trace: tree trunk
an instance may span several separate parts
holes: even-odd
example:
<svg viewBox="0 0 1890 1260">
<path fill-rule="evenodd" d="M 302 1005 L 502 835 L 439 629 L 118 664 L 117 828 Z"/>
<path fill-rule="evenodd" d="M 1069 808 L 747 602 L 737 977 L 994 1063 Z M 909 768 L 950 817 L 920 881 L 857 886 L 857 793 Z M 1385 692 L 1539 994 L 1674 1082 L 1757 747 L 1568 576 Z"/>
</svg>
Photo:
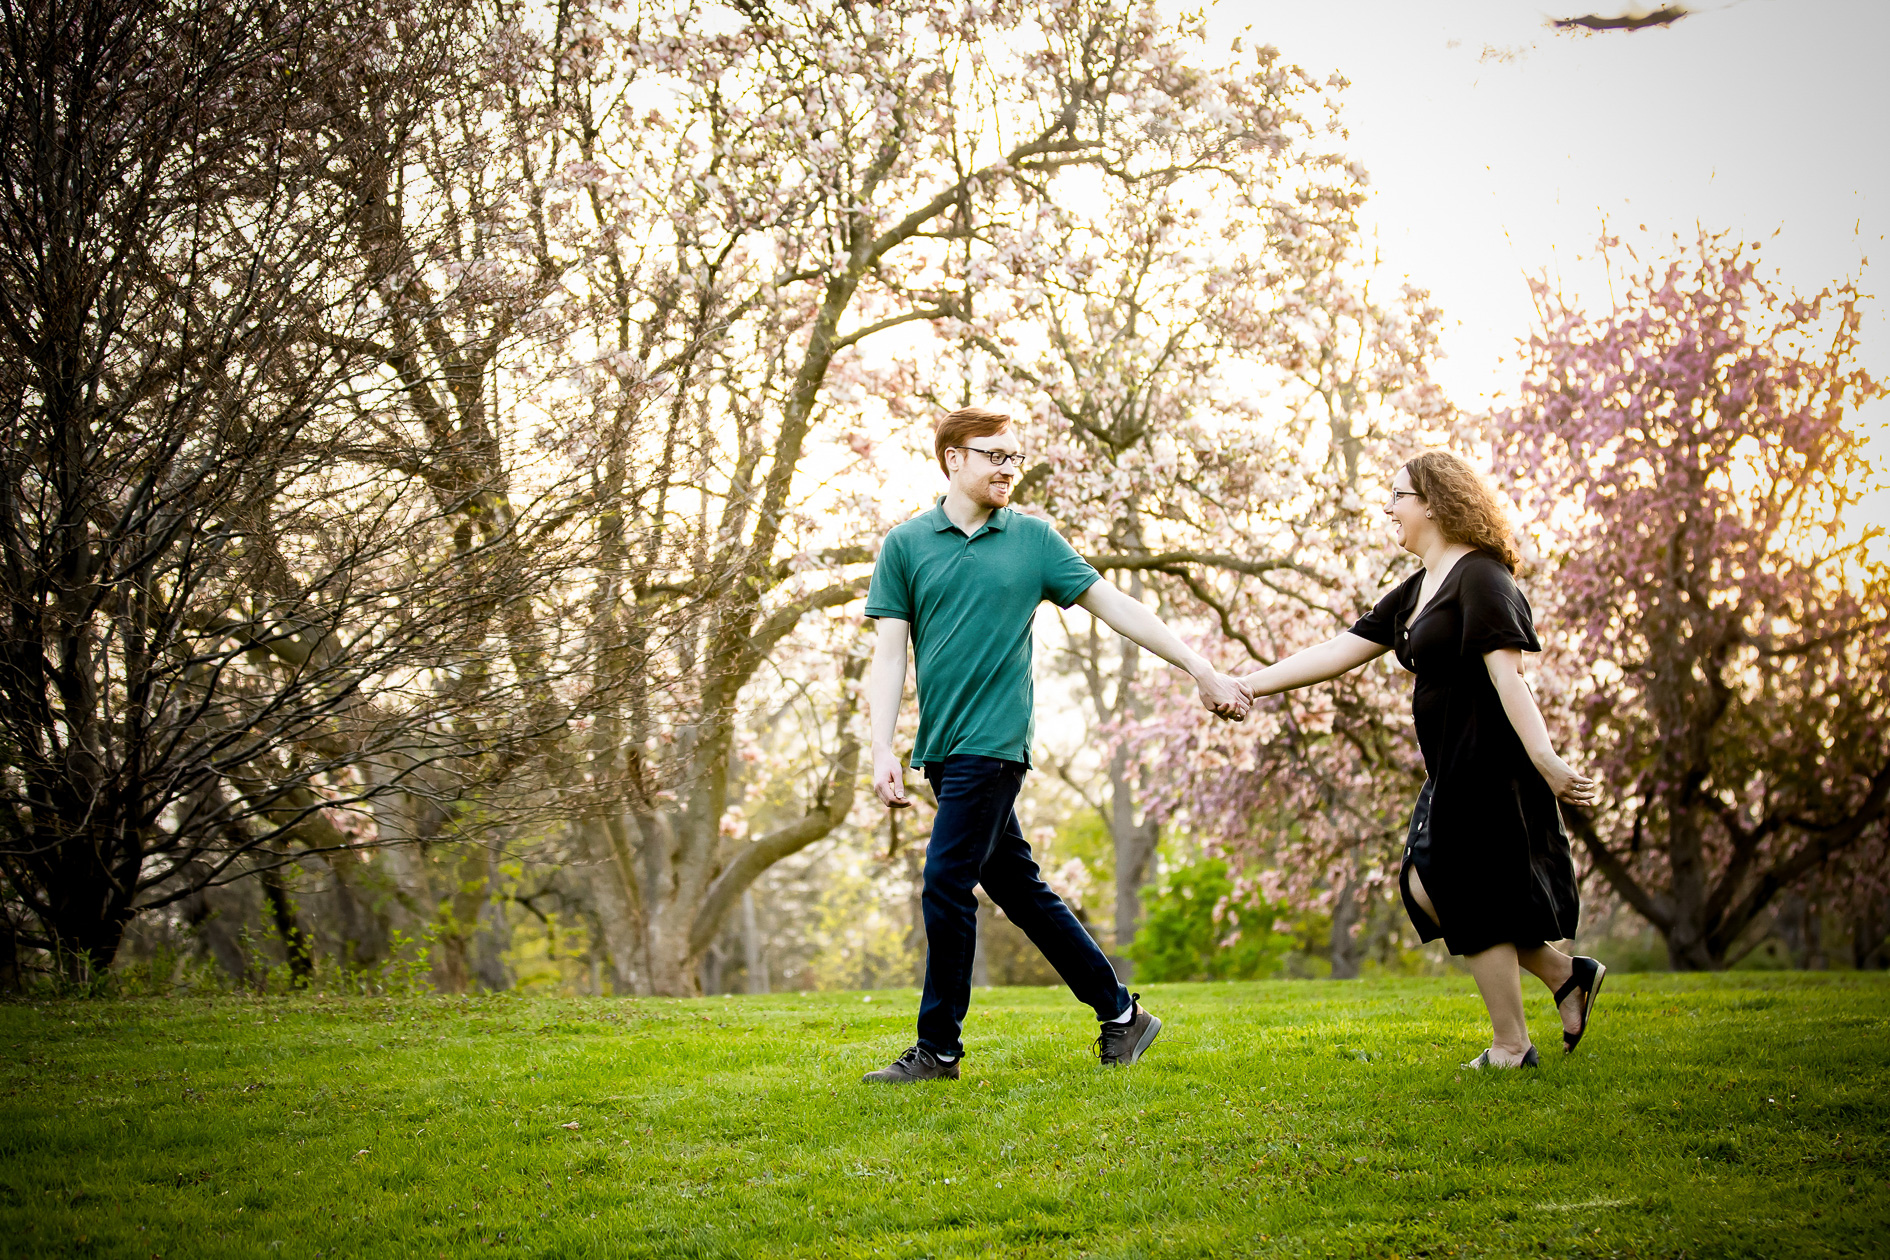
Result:
<svg viewBox="0 0 1890 1260">
<path fill-rule="evenodd" d="M 488 898 L 491 884 L 490 853 L 480 845 L 465 845 L 459 857 L 450 867 L 454 874 L 454 885 L 438 914 L 433 961 L 433 981 L 442 992 L 463 993 L 469 990 L 473 978 L 472 943 L 481 926 L 481 916 Z"/>
<path fill-rule="evenodd" d="M 506 918 L 504 903 L 489 896 L 480 914 L 481 927 L 472 940 L 470 974 L 482 989 L 491 992 L 507 991 L 513 987 L 514 979 L 504 962 L 504 954 L 510 943 L 510 928 Z M 496 884 L 496 855 L 487 855 L 495 868 L 494 877 L 488 885 Z"/>
<path fill-rule="evenodd" d="M 722 992 L 723 968 L 723 956 L 720 944 L 715 943 L 702 953 L 697 969 L 697 987 L 704 996 L 714 996 Z"/>
<path fill-rule="evenodd" d="M 1890 969 L 1890 924 L 1890 898 L 1878 895 L 1865 897 L 1854 911 L 1851 927 L 1851 948 L 1854 967 L 1859 970 L 1879 970 Z"/>
<path fill-rule="evenodd" d="M 752 995 L 767 994 L 769 990 L 769 980 L 763 942 L 759 928 L 756 907 L 752 889 L 743 891 L 741 902 L 741 931 L 745 971 L 745 992 Z"/>
<path fill-rule="evenodd" d="M 1774 914 L 1775 930 L 1791 958 L 1794 967 L 1803 970 L 1823 970 L 1828 968 L 1828 958 L 1823 944 L 1821 916 L 1815 903 L 1801 892 L 1794 891 L 1780 898 Z"/>
<path fill-rule="evenodd" d="M 924 845 L 929 842 L 929 834 L 925 837 L 916 837 L 910 842 L 904 858 L 909 887 L 907 944 L 915 960 L 912 981 L 914 987 L 923 987 L 929 955 L 928 942 L 923 912 L 923 891 Z"/>
<path fill-rule="evenodd" d="M 647 971 L 644 941 L 638 925 L 634 858 L 627 844 L 619 845 L 625 833 L 621 817 L 613 822 L 599 814 L 589 814 L 574 823 L 579 851 L 590 862 L 592 874 L 587 881 L 601 928 L 604 949 L 610 961 L 613 991 L 620 996 L 650 991 L 640 985 Z"/>
<path fill-rule="evenodd" d="M 995 913 L 995 906 L 980 892 L 977 905 L 974 955 L 971 984 L 975 987 L 988 987 L 990 983 L 989 974 L 989 951 L 987 943 L 989 927 Z"/>
<path fill-rule="evenodd" d="M 1361 882 L 1355 872 L 1348 871 L 1344 885 L 1335 897 L 1331 919 L 1329 946 L 1332 979 L 1355 979 L 1359 977 L 1361 964 L 1368 944 L 1363 932 L 1359 931 L 1362 915 Z"/>
<path fill-rule="evenodd" d="M 259 880 L 272 924 L 282 944 L 292 983 L 297 988 L 306 987 L 313 975 L 314 963 L 311 937 L 301 923 L 281 868 L 277 867 L 261 871 Z"/>
<path fill-rule="evenodd" d="M 18 948 L 15 927 L 10 920 L 0 921 L 0 993 L 20 993 L 23 988 L 18 959 Z"/>
<path fill-rule="evenodd" d="M 129 902 L 142 868 L 142 846 L 125 840 L 117 829 L 102 820 L 87 833 L 64 832 L 47 843 L 56 848 L 53 858 L 35 862 L 53 876 L 38 880 L 46 902 L 38 916 L 53 941 L 56 967 L 67 983 L 86 985 L 111 967 L 133 914 Z"/>
<path fill-rule="evenodd" d="M 1123 955 L 1139 929 L 1142 888 L 1148 883 L 1159 837 L 1159 827 L 1147 817 L 1137 821 L 1132 765 L 1125 750 L 1118 749 L 1111 758 L 1110 775 L 1112 806 L 1109 817 L 1115 861 L 1114 951 L 1110 961 L 1123 982 L 1132 978 L 1133 964 Z"/>
<path fill-rule="evenodd" d="M 323 855 L 333 879 L 328 913 L 324 916 L 334 931 L 336 955 L 342 967 L 353 970 L 375 968 L 384 961 L 388 949 L 390 904 L 395 900 L 385 872 L 350 851 Z"/>
</svg>

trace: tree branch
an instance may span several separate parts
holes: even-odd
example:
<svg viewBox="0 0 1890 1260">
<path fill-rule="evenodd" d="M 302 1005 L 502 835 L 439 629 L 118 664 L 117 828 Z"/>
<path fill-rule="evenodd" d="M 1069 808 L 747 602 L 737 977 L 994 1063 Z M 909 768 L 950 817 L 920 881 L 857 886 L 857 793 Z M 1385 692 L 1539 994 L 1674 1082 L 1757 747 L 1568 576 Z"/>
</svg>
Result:
<svg viewBox="0 0 1890 1260">
<path fill-rule="evenodd" d="M 870 577 L 864 575 L 824 589 L 775 611 L 754 632 L 737 662 L 732 678 L 743 681 L 751 676 L 774 645 L 794 628 L 803 616 L 818 609 L 841 606 L 862 596 L 870 585 Z"/>
<path fill-rule="evenodd" d="M 1251 576 L 1256 576 L 1285 569 L 1322 581 L 1320 574 L 1291 560 L 1245 560 L 1235 556 L 1186 550 L 1134 555 L 1093 555 L 1083 557 L 1099 571 L 1160 571 L 1176 573 L 1179 566 L 1192 564 L 1218 568 Z"/>
<path fill-rule="evenodd" d="M 1675 924 L 1674 916 L 1661 905 L 1662 899 L 1648 892 L 1634 877 L 1625 863 L 1603 841 L 1586 812 L 1565 803 L 1558 805 L 1564 818 L 1580 838 L 1597 866 L 1617 892 L 1641 915 L 1664 932 L 1670 932 Z"/>
<path fill-rule="evenodd" d="M 946 307 L 930 307 L 910 311 L 903 314 L 886 318 L 839 337 L 833 341 L 832 347 L 835 352 L 853 345 L 877 333 L 906 323 L 952 317 L 958 313 L 953 309 Z"/>
<path fill-rule="evenodd" d="M 709 887 L 690 926 L 688 955 L 695 958 L 708 948 L 733 902 L 764 872 L 774 864 L 826 836 L 846 818 L 856 793 L 861 745 L 852 723 L 858 707 L 857 681 L 869 658 L 862 656 L 850 661 L 843 673 L 847 689 L 836 720 L 842 742 L 833 770 L 816 796 L 815 806 L 798 819 L 745 846 Z"/>
</svg>

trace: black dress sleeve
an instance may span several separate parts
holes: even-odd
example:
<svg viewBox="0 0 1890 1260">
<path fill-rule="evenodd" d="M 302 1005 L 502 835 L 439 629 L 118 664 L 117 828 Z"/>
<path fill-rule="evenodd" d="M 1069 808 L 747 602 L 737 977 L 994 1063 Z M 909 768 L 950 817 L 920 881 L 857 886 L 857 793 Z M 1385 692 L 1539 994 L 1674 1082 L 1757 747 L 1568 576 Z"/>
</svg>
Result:
<svg viewBox="0 0 1890 1260">
<path fill-rule="evenodd" d="M 1529 605 L 1504 565 L 1493 557 L 1481 553 L 1463 558 L 1464 570 L 1459 589 L 1463 634 L 1461 651 L 1465 657 L 1511 648 L 1532 652 L 1541 652 Z"/>
<path fill-rule="evenodd" d="M 1350 629 L 1351 634 L 1386 647 L 1394 647 L 1397 620 L 1405 606 L 1412 584 L 1422 579 L 1424 571 L 1420 570 L 1381 598 L 1371 611 L 1357 621 Z"/>
</svg>

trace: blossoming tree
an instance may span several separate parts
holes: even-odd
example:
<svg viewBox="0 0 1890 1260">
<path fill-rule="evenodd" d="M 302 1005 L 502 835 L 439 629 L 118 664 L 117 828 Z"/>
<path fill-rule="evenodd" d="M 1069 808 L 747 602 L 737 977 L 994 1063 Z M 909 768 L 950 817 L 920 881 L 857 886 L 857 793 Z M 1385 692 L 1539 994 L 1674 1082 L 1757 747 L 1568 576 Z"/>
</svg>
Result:
<svg viewBox="0 0 1890 1260">
<path fill-rule="evenodd" d="M 1886 392 L 1859 364 L 1860 294 L 1852 282 L 1801 298 L 1762 274 L 1756 248 L 1723 235 L 1705 235 L 1645 265 L 1616 239 L 1602 242 L 1617 294 L 1614 307 L 1594 316 L 1538 282 L 1539 318 L 1519 404 L 1494 418 L 1499 457 L 1539 531 L 1546 562 L 1534 596 L 1550 625 L 1552 692 L 1567 736 L 1612 791 L 1604 809 L 1566 814 L 1594 872 L 1663 934 L 1676 969 L 1720 969 L 1758 941 L 1761 916 L 1780 893 L 1836 880 L 1882 902 L 1884 834 L 1890 818 L 1890 590 L 1880 527 L 1857 520 L 1857 503 L 1874 476 L 1855 409 Z"/>
</svg>

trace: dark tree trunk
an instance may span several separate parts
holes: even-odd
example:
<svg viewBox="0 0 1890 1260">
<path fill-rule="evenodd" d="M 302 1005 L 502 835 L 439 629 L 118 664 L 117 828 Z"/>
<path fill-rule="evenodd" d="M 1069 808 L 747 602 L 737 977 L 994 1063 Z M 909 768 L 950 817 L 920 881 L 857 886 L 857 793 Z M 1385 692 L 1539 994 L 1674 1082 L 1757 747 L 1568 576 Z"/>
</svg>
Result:
<svg viewBox="0 0 1890 1260">
<path fill-rule="evenodd" d="M 60 890 L 69 894 L 54 901 L 40 917 L 53 939 L 54 966 L 68 983 L 85 984 L 109 970 L 116 957 L 132 915 L 127 899 L 102 878 L 88 887 L 75 882 Z"/>
<path fill-rule="evenodd" d="M 1851 947 L 1853 966 L 1859 970 L 1890 970 L 1890 898 L 1879 895 L 1864 898 L 1854 912 L 1851 925 Z"/>
<path fill-rule="evenodd" d="M 1362 901 L 1360 894 L 1360 881 L 1355 873 L 1348 873 L 1345 884 L 1335 899 L 1331 919 L 1329 950 L 1332 979 L 1355 979 L 1359 977 L 1361 964 L 1369 945 L 1366 935 L 1361 929 Z"/>
<path fill-rule="evenodd" d="M 1133 788 L 1125 774 L 1112 774 L 1116 787 L 1110 819 L 1115 860 L 1114 946 L 1110 959 L 1120 979 L 1126 982 L 1132 978 L 1132 964 L 1123 955 L 1139 930 L 1142 888 L 1148 883 L 1159 837 L 1158 827 L 1150 820 L 1135 821 Z"/>
<path fill-rule="evenodd" d="M 10 921 L 0 920 L 0 992 L 11 993 L 21 992 L 23 987 L 19 968 L 16 930 Z"/>
<path fill-rule="evenodd" d="M 311 937 L 301 923 L 280 868 L 269 868 L 260 873 L 259 880 L 272 923 L 282 944 L 293 985 L 305 988 L 313 976 L 314 964 Z"/>
</svg>

